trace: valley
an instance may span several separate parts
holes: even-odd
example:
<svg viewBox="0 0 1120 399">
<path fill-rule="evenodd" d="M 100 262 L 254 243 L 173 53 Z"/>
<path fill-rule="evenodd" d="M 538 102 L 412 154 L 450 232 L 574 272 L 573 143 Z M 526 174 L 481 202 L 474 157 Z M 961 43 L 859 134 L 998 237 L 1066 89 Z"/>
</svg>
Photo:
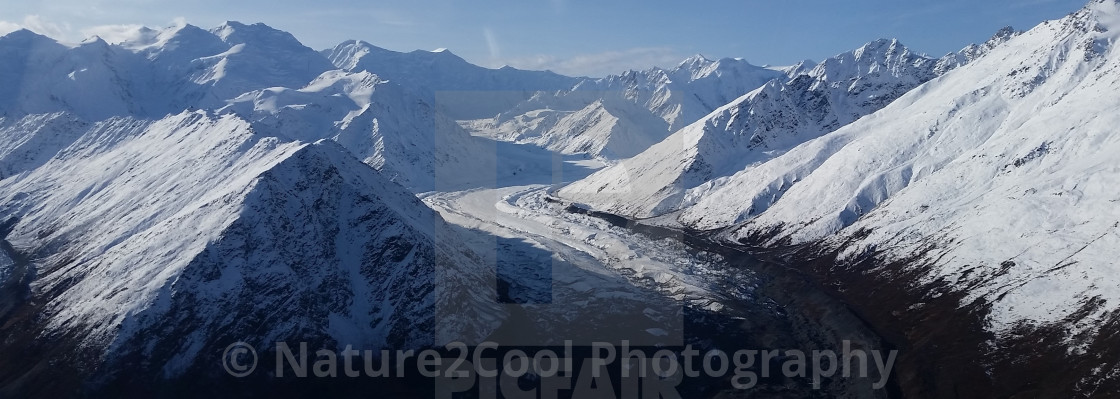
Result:
<svg viewBox="0 0 1120 399">
<path fill-rule="evenodd" d="M 576 346 L 589 346 L 594 342 L 622 342 L 641 347 L 668 347 L 679 353 L 688 345 L 702 353 L 716 348 L 730 353 L 742 349 L 765 350 L 839 350 L 844 340 L 859 348 L 886 349 L 886 343 L 844 303 L 825 293 L 812 279 L 786 264 L 769 264 L 742 249 L 724 247 L 689 233 L 644 225 L 619 226 L 617 220 L 573 212 L 568 203 L 553 198 L 554 185 L 535 185 L 428 194 L 422 198 L 452 224 L 469 229 L 487 232 L 502 241 L 507 237 L 545 251 L 556 259 L 524 262 L 525 253 L 498 243 L 496 261 L 500 279 L 524 286 L 511 302 L 520 307 L 524 318 L 512 319 L 487 340 L 526 346 L 552 346 L 573 339 Z M 837 397 L 887 397 L 900 391 L 895 380 L 884 391 L 871 388 L 883 376 L 831 380 L 822 388 L 814 389 L 809 378 L 788 378 L 775 371 L 773 377 L 748 390 L 736 390 L 724 379 L 688 379 L 678 388 L 689 397 L 749 397 L 756 395 L 796 398 L 822 394 Z M 548 321 L 559 319 L 568 321 L 560 326 Z"/>
<path fill-rule="evenodd" d="M 938 57 L 922 53 L 895 39 L 872 39 L 817 61 L 775 66 L 696 54 L 680 62 L 596 77 L 474 65 L 448 50 L 398 52 L 353 39 L 318 51 L 270 25 L 227 21 L 207 30 L 178 20 L 166 27 L 121 26 L 108 40 L 95 36 L 74 44 L 21 28 L 0 38 L 0 397 L 301 396 L 361 396 L 371 390 L 399 396 L 451 396 L 471 377 L 466 397 L 537 397 L 561 390 L 576 398 L 677 392 L 682 397 L 1003 398 L 1120 396 L 1120 206 L 1120 133 L 1120 0 L 1092 0 L 1076 11 L 1023 30 L 1000 28 L 988 39 Z M 439 357 L 485 350 L 507 370 L 525 367 L 519 375 L 441 374 Z M 398 350 L 395 379 L 338 378 L 339 359 L 356 350 L 382 361 Z M 545 351 L 574 347 L 580 369 L 610 378 L 557 377 L 539 370 Z M 697 359 L 706 366 L 630 380 L 626 374 Z M 615 348 L 637 348 L 645 364 L 615 363 Z M 866 367 L 851 377 L 849 366 L 860 359 Z"/>
</svg>

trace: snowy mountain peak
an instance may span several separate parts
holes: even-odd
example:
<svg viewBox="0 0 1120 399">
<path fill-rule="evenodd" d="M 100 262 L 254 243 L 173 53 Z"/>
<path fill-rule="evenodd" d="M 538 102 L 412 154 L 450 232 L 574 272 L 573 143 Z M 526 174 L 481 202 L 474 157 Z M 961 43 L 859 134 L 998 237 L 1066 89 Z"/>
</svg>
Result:
<svg viewBox="0 0 1120 399">
<path fill-rule="evenodd" d="M 221 38 L 223 41 L 227 41 L 231 37 L 240 34 L 248 34 L 253 31 L 262 32 L 266 32 L 273 29 L 262 23 L 258 23 L 251 25 L 247 25 L 238 21 L 231 21 L 227 20 L 217 27 L 209 30 L 214 34 Z"/>
<path fill-rule="evenodd" d="M 752 164 L 764 161 L 804 142 L 828 133 L 880 109 L 912 89 L 934 77 L 935 60 L 913 53 L 896 40 L 881 39 L 828 59 L 817 65 L 806 75 L 795 74 L 790 80 L 771 80 L 677 131 L 667 138 L 634 157 L 595 173 L 560 190 L 561 195 L 606 211 L 634 217 L 655 217 L 675 212 L 694 204 L 732 175 Z M 747 209 L 753 207 L 749 201 L 736 201 Z M 785 183 L 773 182 L 778 187 Z"/>
<path fill-rule="evenodd" d="M 580 79 L 568 77 L 545 71 L 529 71 L 512 68 L 492 69 L 471 64 L 449 50 L 437 51 L 418 50 L 405 53 L 381 48 L 362 41 L 347 41 L 321 53 L 336 67 L 351 72 L 365 70 L 415 91 L 430 104 L 437 105 L 447 115 L 455 119 L 474 119 L 492 117 L 531 97 L 533 92 L 571 89 Z M 437 91 L 445 92 L 437 103 L 435 95 Z M 456 95 L 451 91 L 472 92 Z M 479 92 L 489 92 L 484 99 Z"/>
<path fill-rule="evenodd" d="M 712 63 L 712 60 L 709 59 L 700 54 L 696 54 L 687 58 L 678 64 L 675 69 L 679 70 L 684 69 L 693 70 L 697 69 L 702 68 Z"/>
<path fill-rule="evenodd" d="M 331 63 L 342 70 L 351 71 L 357 68 L 358 64 L 365 55 L 370 53 L 372 48 L 377 48 L 366 42 L 359 40 L 347 40 L 339 44 L 332 49 L 320 52 L 326 56 Z"/>
<path fill-rule="evenodd" d="M 686 59 L 669 71 L 665 71 L 658 68 L 650 69 L 643 73 L 650 75 L 667 74 L 672 80 L 690 82 L 707 78 L 712 76 L 733 75 L 740 75 L 744 76 L 761 74 L 765 75 L 766 68 L 754 65 L 741 58 L 722 58 L 715 60 L 707 58 L 699 53 Z"/>
<path fill-rule="evenodd" d="M 1120 29 L 1120 1 L 1112 0 L 1094 0 L 1088 4 L 1079 13 L 1094 23 L 1091 28 L 1102 34 Z M 1108 36 L 1115 37 L 1117 33 L 1113 33 Z"/>
<path fill-rule="evenodd" d="M 263 23 L 256 23 L 249 25 L 235 21 L 225 21 L 227 22 L 209 31 L 217 36 L 223 41 L 233 45 L 245 43 L 255 43 L 294 48 L 307 48 L 301 42 L 288 32 L 275 29 Z"/>
<path fill-rule="evenodd" d="M 232 36 L 238 29 L 246 25 L 236 21 L 226 21 L 217 27 L 210 30 L 211 33 L 216 35 L 224 41 L 226 41 L 228 37 Z"/>
<path fill-rule="evenodd" d="M 937 61 L 922 54 L 914 53 L 896 39 L 880 39 L 868 43 L 855 50 L 841 54 L 825 60 L 813 68 L 808 74 L 820 81 L 835 83 L 872 75 L 885 75 L 903 79 L 914 78 L 921 81 L 928 80 L 934 76 L 934 68 Z"/>
<path fill-rule="evenodd" d="M 106 47 L 110 45 L 98 35 L 93 35 L 81 41 L 79 45 L 96 45 Z"/>
<path fill-rule="evenodd" d="M 148 53 L 153 56 L 165 52 L 181 52 L 185 54 L 190 54 L 192 58 L 203 55 L 211 55 L 225 50 L 229 47 L 218 37 L 211 32 L 191 24 L 184 23 L 170 26 L 166 28 L 157 30 L 144 27 L 139 29 L 129 38 L 122 41 L 119 45 L 132 51 Z"/>
<path fill-rule="evenodd" d="M 451 234 L 435 235 L 443 221 L 417 198 L 352 156 L 348 150 L 328 140 L 309 144 L 262 135 L 234 114 L 214 117 L 197 110 L 153 121 L 119 117 L 91 125 L 59 126 L 46 133 L 55 154 L 45 166 L 0 180 L 0 216 L 18 223 L 7 237 L 36 262 L 37 284 L 43 286 L 43 328 L 59 340 L 95 348 L 91 362 L 104 361 L 110 369 L 136 367 L 128 362 L 132 356 L 152 357 L 151 367 L 141 366 L 143 372 L 176 376 L 209 361 L 232 336 L 265 340 L 286 337 L 322 342 L 351 342 L 375 347 L 415 347 L 432 345 L 437 305 L 446 304 L 465 312 L 460 320 L 442 320 L 439 328 L 463 329 L 460 336 L 475 340 L 487 335 L 496 314 L 484 297 L 463 297 L 458 290 L 435 290 L 438 263 L 454 264 L 456 275 L 439 283 L 479 286 L 483 268 Z M 56 268 L 51 254 L 62 246 L 71 252 L 74 267 Z M 472 301 L 488 314 L 471 314 Z M 70 143 L 52 143 L 62 137 Z"/>
<path fill-rule="evenodd" d="M 436 51 L 416 50 L 404 53 L 386 49 L 361 40 L 347 40 L 329 50 L 322 52 L 336 67 L 349 71 L 365 69 L 375 73 L 380 73 L 381 66 L 389 67 L 389 63 L 396 61 L 407 62 L 414 64 L 429 64 L 435 62 L 458 68 L 482 68 L 473 65 L 447 49 L 441 48 Z"/>
<path fill-rule="evenodd" d="M 448 57 L 453 57 L 460 60 L 466 61 L 450 50 L 446 48 L 441 48 L 436 50 L 414 50 L 413 53 L 425 53 L 437 56 Z"/>
<path fill-rule="evenodd" d="M 806 59 L 792 65 L 781 67 L 771 67 L 771 69 L 777 70 L 782 72 L 791 78 L 808 73 L 819 64 L 817 62 L 809 59 Z"/>
<path fill-rule="evenodd" d="M 935 68 L 935 72 L 939 75 L 977 59 L 998 46 L 1023 33 L 1010 26 L 1006 26 L 998 31 L 990 38 L 986 42 L 979 44 L 970 44 L 957 52 L 948 54 L 942 57 Z"/>
<path fill-rule="evenodd" d="M 62 46 L 55 40 L 46 36 L 39 34 L 25 28 L 21 28 L 0 37 L 0 46 L 23 46 L 35 44 L 53 44 L 51 43 Z"/>
<path fill-rule="evenodd" d="M 449 50 L 445 49 L 441 51 L 417 50 L 407 53 L 424 62 L 433 63 L 439 63 L 460 68 L 484 68 L 471 63 Z M 505 69 L 513 70 L 514 68 L 510 67 Z M 383 49 L 381 51 L 391 51 Z"/>
<path fill-rule="evenodd" d="M 987 42 L 1001 42 L 1005 41 L 1018 34 L 1021 33 L 1015 29 L 1011 26 L 1005 26 L 996 32 Z"/>
<path fill-rule="evenodd" d="M 902 45 L 897 39 L 891 38 L 890 39 L 884 38 L 880 38 L 864 44 L 864 45 L 854 51 L 854 52 L 859 59 L 863 53 L 868 52 L 872 53 L 883 52 L 888 52 Z"/>
<path fill-rule="evenodd" d="M 1005 26 L 999 30 L 985 42 L 979 45 L 974 45 L 971 47 L 977 47 L 981 49 L 980 55 L 1002 44 L 1023 33 L 1023 32 L 1017 30 L 1011 26 Z M 979 56 L 977 55 L 970 59 L 974 59 Z"/>
<path fill-rule="evenodd" d="M 701 198 L 676 218 L 681 224 L 700 229 L 739 225 L 734 237 L 805 243 L 834 235 L 829 245 L 845 246 L 851 258 L 872 254 L 890 269 L 916 271 L 921 281 L 951 281 L 967 296 L 961 303 L 983 302 L 992 309 L 988 328 L 998 333 L 1028 325 L 1058 325 L 1065 336 L 1092 336 L 1117 305 L 1115 249 L 1117 245 L 1116 183 L 1120 178 L 1115 165 L 1117 117 L 1120 59 L 1113 31 L 1120 26 L 1120 4 L 1111 0 L 1094 2 L 1074 14 L 1018 34 L 1008 28 L 997 33 L 994 48 L 957 69 L 906 94 L 879 111 L 821 137 L 806 142 L 770 160 L 740 169 L 734 176 L 691 193 Z"/>
<path fill-rule="evenodd" d="M 618 159 L 628 157 L 663 139 L 673 132 L 773 79 L 784 79 L 783 71 L 753 65 L 744 59 L 726 58 L 714 60 L 698 54 L 686 59 L 670 70 L 654 67 L 644 70 L 631 70 L 599 79 L 582 79 L 569 89 L 537 93 L 531 99 L 501 111 L 495 118 L 469 124 L 476 134 L 523 143 L 530 143 L 565 153 L 582 153 L 600 157 Z"/>
<path fill-rule="evenodd" d="M 1091 0 L 1084 8 L 1088 10 L 1113 16 L 1120 16 L 1120 0 Z"/>
<path fill-rule="evenodd" d="M 914 54 L 904 45 L 896 39 L 879 39 L 868 43 L 851 52 L 852 57 L 862 65 L 874 63 L 879 63 L 883 65 L 890 66 L 894 63 L 905 63 L 915 59 L 928 58 L 920 54 Z M 845 58 L 843 54 L 833 58 L 840 59 Z"/>
</svg>

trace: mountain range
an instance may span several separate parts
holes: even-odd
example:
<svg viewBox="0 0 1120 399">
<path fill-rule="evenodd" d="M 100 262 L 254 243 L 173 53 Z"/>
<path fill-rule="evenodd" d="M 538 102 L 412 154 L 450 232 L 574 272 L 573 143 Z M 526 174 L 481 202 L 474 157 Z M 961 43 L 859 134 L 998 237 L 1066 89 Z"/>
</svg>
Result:
<svg viewBox="0 0 1120 399">
<path fill-rule="evenodd" d="M 229 341 L 261 345 L 288 338 L 329 345 L 417 349 L 439 345 L 443 335 L 479 343 L 515 316 L 496 302 L 495 273 L 477 232 L 448 222 L 420 199 L 438 192 L 486 193 L 488 189 L 550 184 L 548 201 L 702 238 L 716 245 L 790 252 L 862 282 L 893 281 L 914 294 L 884 306 L 896 313 L 920 313 L 948 297 L 948 313 L 980 309 L 986 350 L 1016 350 L 1042 331 L 1061 362 L 1081 374 L 1052 376 L 1056 388 L 1107 396 L 1120 380 L 1114 346 L 1120 315 L 1115 254 L 1120 238 L 1117 93 L 1120 89 L 1120 2 L 1094 0 L 1078 12 L 1022 32 L 1006 27 L 987 41 L 941 57 L 927 56 L 886 38 L 821 61 L 767 68 L 734 58 L 690 57 L 674 67 L 629 71 L 601 78 L 569 77 L 549 72 L 475 66 L 446 50 L 400 53 L 355 40 L 317 52 L 284 31 L 230 21 L 208 31 L 185 23 L 161 29 L 138 28 L 117 44 L 95 38 L 69 45 L 23 29 L 0 37 L 0 330 L 1 395 L 71 395 L 91 386 L 119 387 L 165 379 L 213 377 Z M 987 375 L 998 375 L 1011 362 L 985 364 Z"/>
</svg>

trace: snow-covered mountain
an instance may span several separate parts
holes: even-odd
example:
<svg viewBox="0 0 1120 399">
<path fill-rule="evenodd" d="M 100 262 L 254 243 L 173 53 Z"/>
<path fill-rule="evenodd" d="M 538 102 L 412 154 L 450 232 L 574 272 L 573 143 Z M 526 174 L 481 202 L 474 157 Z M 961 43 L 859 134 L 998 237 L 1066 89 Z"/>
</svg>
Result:
<svg viewBox="0 0 1120 399">
<path fill-rule="evenodd" d="M 49 38 L 24 30 L 12 33 L 0 38 L 0 52 L 4 53 L 0 75 L 0 114 L 17 116 L 26 114 L 66 111 L 88 120 L 98 120 L 113 116 L 159 117 L 189 108 L 215 108 L 224 105 L 225 101 L 248 91 L 277 86 L 300 88 L 323 72 L 334 68 L 327 59 L 315 51 L 304 46 L 289 34 L 260 24 L 246 25 L 235 22 L 228 22 L 210 32 L 188 24 L 173 26 L 162 30 L 138 29 L 125 41 L 111 45 L 96 37 L 70 48 Z"/>
<path fill-rule="evenodd" d="M 95 38 L 72 47 L 24 30 L 0 37 L 0 212 L 4 254 L 0 259 L 0 317 L 4 317 L 4 353 L 36 353 L 0 361 L 0 377 L 19 393 L 23 381 L 45 382 L 72 371 L 75 379 L 98 375 L 106 384 L 127 383 L 129 378 L 174 378 L 185 375 L 211 375 L 225 345 L 242 339 L 260 345 L 287 339 L 331 345 L 339 341 L 367 347 L 412 348 L 433 345 L 437 336 L 477 341 L 489 334 L 504 317 L 490 292 L 476 288 L 493 285 L 493 265 L 483 263 L 436 214 L 397 182 L 419 191 L 465 183 L 468 178 L 494 179 L 498 161 L 478 155 L 486 140 L 471 137 L 414 92 L 364 71 L 344 72 L 288 34 L 265 26 L 230 22 L 209 31 L 183 24 L 160 30 L 137 29 L 130 38 L 114 45 Z M 63 362 L 74 368 L 47 370 L 31 367 L 39 362 Z M 435 319 L 437 309 L 461 316 Z"/>
<path fill-rule="evenodd" d="M 472 137 L 454 122 L 409 90 L 365 71 L 351 73 L 340 70 L 331 70 L 322 74 L 306 85 L 298 88 L 275 87 L 248 92 L 229 101 L 217 112 L 233 112 L 251 121 L 255 129 L 273 135 L 311 142 L 322 139 L 331 139 L 341 144 L 353 154 L 392 180 L 414 191 L 430 191 L 434 189 L 460 189 L 479 185 L 479 179 L 495 174 L 496 166 L 492 159 L 480 157 L 487 149 L 485 140 Z"/>
<path fill-rule="evenodd" d="M 841 261 L 875 257 L 878 274 L 916 273 L 916 284 L 939 282 L 964 295 L 961 304 L 983 302 L 990 308 L 987 329 L 1003 336 L 1022 326 L 1056 326 L 1073 354 L 1084 355 L 1096 372 L 1081 377 L 1086 388 L 1115 375 L 1116 359 L 1097 359 L 1084 348 L 1118 323 L 1115 250 L 1119 244 L 1120 169 L 1114 160 L 1120 144 L 1117 133 L 1120 84 L 1120 5 L 1114 0 L 1094 0 L 1085 8 L 1060 20 L 1047 22 L 990 48 L 972 61 L 905 94 L 885 108 L 829 133 L 775 154 L 761 154 L 739 172 L 702 185 L 703 196 L 684 195 L 683 208 L 672 221 L 698 230 L 732 226 L 725 238 L 765 244 L 818 242 L 842 252 Z M 679 183 L 673 180 L 643 180 L 662 175 L 633 166 L 599 173 L 560 192 L 607 209 L 648 216 L 674 207 L 632 206 L 629 199 L 654 198 L 644 204 L 658 204 L 657 190 Z M 631 172 L 629 190 L 616 197 L 594 196 L 598 187 L 609 188 L 607 175 L 621 179 L 623 170 Z M 727 107 L 725 120 L 748 117 L 754 108 Z M 704 134 L 692 133 L 692 140 L 658 146 L 688 151 Z M 704 122 L 681 131 L 721 130 L 721 125 Z M 746 97 L 774 96 L 764 88 Z M 760 146 L 775 136 L 760 135 Z M 686 170 L 688 163 L 667 165 Z"/>
<path fill-rule="evenodd" d="M 452 234 L 435 235 L 443 221 L 410 192 L 388 180 L 331 140 L 310 144 L 258 133 L 240 117 L 193 111 L 153 121 L 122 117 L 69 128 L 82 132 L 41 166 L 0 181 L 1 217 L 9 222 L 6 240 L 29 264 L 5 268 L 5 281 L 26 281 L 25 305 L 37 310 L 28 318 L 6 324 L 7 335 L 32 327 L 49 340 L 35 342 L 50 352 L 61 349 L 89 354 L 85 367 L 100 367 L 111 374 L 121 370 L 171 378 L 191 370 L 208 370 L 220 360 L 221 347 L 243 339 L 261 347 L 278 340 L 355 343 L 371 347 L 407 348 L 434 344 L 436 304 L 455 310 L 461 319 L 441 319 L 438 326 L 466 339 L 479 339 L 495 328 L 502 315 L 490 293 L 452 289 L 457 286 L 478 287 L 494 275 Z M 440 275 L 443 290 L 436 291 L 436 264 L 445 264 L 454 275 Z"/>
<path fill-rule="evenodd" d="M 948 54 L 944 56 L 940 59 L 934 72 L 939 75 L 943 74 L 952 69 L 968 63 L 984 55 L 989 51 L 1010 39 L 1022 33 L 1009 26 L 1001 29 L 986 42 L 979 44 L 971 44 L 962 49 L 957 52 Z"/>
<path fill-rule="evenodd" d="M 359 57 L 354 72 L 336 69 L 325 56 L 300 44 L 292 35 L 260 24 L 229 22 L 208 31 L 185 23 L 158 30 L 138 28 L 124 41 L 111 45 L 95 37 L 72 48 L 28 31 L 18 31 L 0 38 L 0 82 L 0 115 L 9 115 L 5 123 L 20 124 L 11 128 L 20 135 L 65 143 L 72 129 L 56 129 L 62 136 L 31 133 L 51 127 L 46 123 L 56 118 L 73 119 L 72 123 L 89 123 L 116 116 L 156 119 L 192 108 L 236 113 L 267 134 L 309 142 L 332 138 L 391 179 L 415 191 L 429 191 L 436 188 L 437 173 L 443 188 L 463 188 L 477 184 L 478 176 L 495 174 L 495 160 L 476 156 L 485 151 L 486 140 L 472 138 L 429 100 L 421 87 L 404 87 L 365 70 L 369 57 Z M 462 64 L 488 78 L 478 84 L 505 89 L 523 84 L 536 89 L 537 74 L 566 83 L 571 79 L 552 74 L 510 70 L 491 70 L 470 65 L 455 57 L 450 66 Z M 29 151 L 25 157 L 51 156 L 52 143 L 4 143 L 8 151 Z M 7 165 L 0 176 L 13 174 L 19 166 Z M 450 80 L 458 69 L 450 68 L 444 80 Z M 39 119 L 22 119 L 27 115 L 40 115 Z"/>
<path fill-rule="evenodd" d="M 526 281 L 504 281 L 505 296 L 521 300 L 538 296 L 631 311 L 643 323 L 662 323 L 677 314 L 650 310 L 649 302 L 694 301 L 715 312 L 722 308 L 686 271 L 695 267 L 683 247 L 659 252 L 660 240 L 630 247 L 627 230 L 581 215 L 569 215 L 548 186 L 583 164 L 561 162 L 545 150 L 620 160 L 554 194 L 603 211 L 689 229 L 715 230 L 714 239 L 761 245 L 812 244 L 798 248 L 840 257 L 826 268 L 876 267 L 867 275 L 904 277 L 903 282 L 982 305 L 991 347 L 1035 325 L 1058 329 L 1070 353 L 1091 364 L 1078 385 L 1092 389 L 1101 379 L 1118 379 L 1116 360 L 1093 358 L 1090 345 L 1119 325 L 1115 251 L 1120 241 L 1120 167 L 1116 167 L 1120 98 L 1120 2 L 1093 0 L 1084 10 L 1023 33 L 1003 29 L 989 41 L 937 59 L 915 53 L 893 40 L 878 40 L 819 63 L 807 61 L 783 68 L 758 67 L 739 59 L 689 58 L 674 68 L 633 71 L 600 79 L 474 66 L 447 51 L 394 52 L 353 40 L 319 53 L 275 28 L 229 22 L 210 30 L 183 24 L 159 30 L 139 28 L 119 44 L 95 38 L 70 46 L 24 30 L 0 37 L 0 331 L 0 353 L 19 353 L 0 360 L 0 396 L 77 371 L 78 385 L 220 375 L 220 352 L 231 342 L 309 341 L 321 348 L 343 343 L 370 348 L 414 348 L 431 345 L 439 333 L 477 342 L 492 333 L 519 334 L 493 299 L 497 258 Z M 413 193 L 469 189 L 423 195 L 461 225 L 450 226 Z M 540 315 L 541 327 L 573 322 L 567 309 Z M 758 287 L 734 287 L 718 273 L 709 274 L 733 295 Z M 632 280 L 612 278 L 610 266 L 629 268 Z M 593 309 L 592 325 L 618 316 Z M 654 325 L 635 324 L 652 337 L 666 332 Z M 925 302 L 889 305 L 915 311 Z M 437 307 L 459 316 L 435 319 Z M 631 283 L 647 279 L 658 292 Z M 501 181 L 503 190 L 476 190 Z M 466 290 L 436 289 L 437 282 Z"/>
<path fill-rule="evenodd" d="M 350 72 L 366 71 L 403 86 L 414 90 L 430 103 L 434 104 L 451 119 L 475 119 L 492 117 L 531 97 L 536 91 L 552 91 L 568 89 L 581 80 L 549 72 L 519 70 L 508 66 L 498 69 L 489 69 L 471 64 L 446 49 L 431 51 L 418 50 L 406 53 L 384 49 L 362 41 L 345 41 L 334 48 L 322 52 L 337 68 Z"/>
<path fill-rule="evenodd" d="M 785 76 L 782 71 L 755 66 L 743 60 L 727 58 L 713 61 L 698 55 L 687 59 L 672 69 L 653 68 L 642 71 L 630 71 L 600 79 L 586 79 L 568 90 L 538 93 L 532 98 L 493 117 L 463 123 L 473 133 L 501 140 L 533 144 L 567 154 L 582 153 L 612 159 L 621 159 L 633 156 L 665 138 L 669 133 L 702 117 L 715 109 L 771 80 Z"/>
<path fill-rule="evenodd" d="M 680 219 L 693 226 L 712 226 L 747 216 L 745 201 L 763 205 L 734 233 L 737 238 L 778 227 L 777 239 L 805 242 L 843 230 L 839 236 L 858 238 L 848 251 L 852 254 L 870 248 L 889 260 L 921 254 L 921 260 L 932 265 L 926 278 L 958 280 L 973 298 L 983 298 L 993 304 L 992 328 L 1003 331 L 1018 322 L 1046 323 L 1064 320 L 1095 301 L 1102 303 L 1070 320 L 1072 332 L 1100 327 L 1120 302 L 1116 289 L 1117 208 L 1119 175 L 1114 156 L 1120 145 L 1115 129 L 1120 123 L 1113 109 L 1120 105 L 1120 52 L 1116 43 L 1120 29 L 1120 6 L 1113 0 L 1100 0 L 1063 19 L 1045 23 L 991 50 L 987 55 L 907 95 L 880 112 L 733 177 L 731 183 L 687 211 Z M 759 181 L 786 181 L 780 191 Z"/>
<path fill-rule="evenodd" d="M 73 47 L 67 47 L 51 39 L 26 30 L 18 30 L 0 38 L 0 115 L 18 115 L 66 110 L 87 118 L 98 119 L 114 115 L 125 115 L 138 111 L 130 101 L 129 88 L 118 83 L 127 75 L 127 69 L 133 65 L 127 52 L 122 52 L 95 38 Z"/>
<path fill-rule="evenodd" d="M 532 108 L 541 107 L 515 116 L 499 116 L 500 122 L 495 119 L 484 119 L 461 122 L 463 127 L 477 135 L 504 141 L 534 145 L 564 154 L 582 154 L 611 159 L 618 159 L 630 157 L 658 142 L 667 133 L 667 123 L 644 108 L 626 99 L 622 92 L 602 92 L 580 91 L 562 95 L 562 101 L 547 100 L 548 105 L 539 104 L 534 100 L 552 95 L 548 93 L 541 93 L 528 103 L 532 103 Z"/>
<path fill-rule="evenodd" d="M 725 179 L 751 165 L 766 161 L 801 143 L 833 131 L 879 109 L 918 85 L 935 77 L 938 60 L 914 53 L 895 40 L 879 40 L 821 62 L 805 73 L 783 80 L 772 80 L 723 106 L 639 154 L 562 189 L 560 195 L 614 213 L 643 218 L 663 215 L 690 206 L 723 183 Z"/>
</svg>

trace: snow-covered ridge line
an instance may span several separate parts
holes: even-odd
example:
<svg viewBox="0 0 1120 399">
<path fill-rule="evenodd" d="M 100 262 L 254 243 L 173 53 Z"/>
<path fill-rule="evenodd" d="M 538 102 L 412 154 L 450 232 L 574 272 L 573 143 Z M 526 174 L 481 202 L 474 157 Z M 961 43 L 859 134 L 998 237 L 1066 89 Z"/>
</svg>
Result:
<svg viewBox="0 0 1120 399">
<path fill-rule="evenodd" d="M 1115 43 L 1120 34 L 1120 6 L 1114 0 L 1096 1 L 1064 19 L 1047 22 L 989 49 L 985 54 L 963 66 L 912 91 L 885 108 L 825 136 L 808 141 L 771 160 L 744 169 L 677 217 L 682 224 L 700 227 L 720 227 L 735 223 L 728 238 L 768 237 L 769 244 L 819 242 L 843 252 L 842 260 L 873 254 L 885 264 L 907 260 L 909 266 L 929 268 L 922 282 L 949 281 L 954 289 L 967 293 L 966 302 L 981 300 L 991 304 L 990 330 L 1003 333 L 1018 325 L 1059 325 L 1069 333 L 1069 344 L 1075 353 L 1119 305 L 1115 256 L 1120 175 L 1113 155 L 1120 147 L 1114 127 L 1120 124 L 1112 110 L 1120 105 L 1120 54 Z"/>
<path fill-rule="evenodd" d="M 464 124 L 473 134 L 522 143 L 529 143 L 567 154 L 581 153 L 608 159 L 621 159 L 636 155 L 680 127 L 692 122 L 715 109 L 771 80 L 785 77 L 781 71 L 755 66 L 744 60 L 728 58 L 713 61 L 698 55 L 686 59 L 672 69 L 652 68 L 641 71 L 633 70 L 599 79 L 584 79 L 573 87 L 558 91 L 543 91 L 493 117 L 469 122 Z"/>
<path fill-rule="evenodd" d="M 806 141 L 821 136 L 879 109 L 908 91 L 951 67 L 943 62 L 912 52 L 896 40 L 883 39 L 871 42 L 852 51 L 835 56 L 784 80 L 773 80 L 716 109 L 705 117 L 680 130 L 638 155 L 561 190 L 560 194 L 609 212 L 640 218 L 656 217 L 680 211 L 701 201 L 728 181 L 729 177 L 749 166 L 765 162 Z M 722 219 L 715 226 L 726 225 L 740 217 L 739 212 L 707 212 L 705 216 Z M 755 211 L 759 210 L 757 204 L 744 204 Z M 774 182 L 769 184 L 781 189 L 784 183 Z"/>
<path fill-rule="evenodd" d="M 728 240 L 763 239 L 766 245 L 817 243 L 842 252 L 841 262 L 872 254 L 885 264 L 906 261 L 908 267 L 929 268 L 922 282 L 948 281 L 970 301 L 981 300 L 991 304 L 990 331 L 1003 333 L 1018 325 L 1058 325 L 1070 332 L 1072 351 L 1089 343 L 1120 303 L 1114 250 L 1120 242 L 1117 232 L 1120 171 L 1112 154 L 1120 150 L 1120 136 L 1114 134 L 1120 87 L 1120 6 L 1115 0 L 1093 1 L 1080 11 L 1021 33 L 1003 29 L 988 43 L 939 60 L 910 58 L 891 41 L 880 41 L 817 66 L 784 84 L 771 82 L 680 131 L 641 154 L 560 189 L 559 196 L 608 212 L 699 229 L 724 229 Z M 868 53 L 882 56 L 862 69 L 849 60 Z M 831 95 L 812 96 L 833 83 Z M 950 71 L 943 69 L 961 60 L 969 61 Z M 832 117 L 819 117 L 821 110 L 837 111 Z"/>
<path fill-rule="evenodd" d="M 529 98 L 537 91 L 552 91 L 569 89 L 582 79 L 560 75 L 549 71 L 531 71 L 505 67 L 498 69 L 491 69 L 471 64 L 449 51 L 430 51 L 418 50 L 406 53 L 384 49 L 363 41 L 351 40 L 321 52 L 335 67 L 348 72 L 368 71 L 409 89 L 452 119 L 473 119 L 491 117 L 512 107 L 516 104 Z"/>
<path fill-rule="evenodd" d="M 447 289 L 480 285 L 486 270 L 452 234 L 434 235 L 444 221 L 412 194 L 358 160 L 332 140 L 309 144 L 256 133 L 249 123 L 232 114 L 213 116 L 199 110 L 154 121 L 120 117 L 91 125 L 42 166 L 0 181 L 0 219 L 17 221 L 6 239 L 32 262 L 35 276 L 28 287 L 34 300 L 44 304 L 38 318 L 44 336 L 64 338 L 100 354 L 106 371 L 128 366 L 138 358 L 151 360 L 151 367 L 134 371 L 172 377 L 218 362 L 216 349 L 250 336 L 258 344 L 285 339 L 358 343 L 372 348 L 432 346 L 437 327 L 446 335 L 478 341 L 504 317 L 484 291 Z M 434 292 L 436 264 L 443 264 L 455 273 L 440 278 L 445 290 Z M 435 324 L 437 303 L 455 310 L 462 319 L 445 317 Z"/>
</svg>

